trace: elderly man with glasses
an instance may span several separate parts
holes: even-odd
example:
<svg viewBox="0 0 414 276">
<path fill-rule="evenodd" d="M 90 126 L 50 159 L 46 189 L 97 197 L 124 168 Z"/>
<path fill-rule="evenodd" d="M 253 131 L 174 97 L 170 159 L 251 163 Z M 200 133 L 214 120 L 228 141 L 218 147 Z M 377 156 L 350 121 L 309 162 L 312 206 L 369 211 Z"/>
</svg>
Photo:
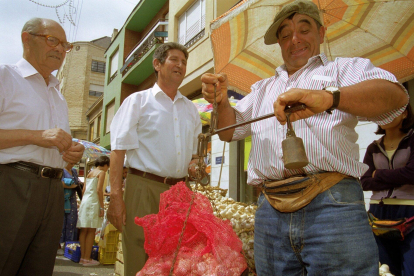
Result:
<svg viewBox="0 0 414 276">
<path fill-rule="evenodd" d="M 51 73 L 60 67 L 67 53 L 72 49 L 72 45 L 66 41 L 65 31 L 56 21 L 34 17 L 24 25 L 21 35 L 23 46 L 23 58 L 14 65 L 0 64 L 0 241 L 0 275 L 52 275 L 57 248 L 63 223 L 63 205 L 64 199 L 61 178 L 66 163 L 77 163 L 81 158 L 85 147 L 72 141 L 69 128 L 67 103 L 59 91 L 59 82 Z"/>
</svg>

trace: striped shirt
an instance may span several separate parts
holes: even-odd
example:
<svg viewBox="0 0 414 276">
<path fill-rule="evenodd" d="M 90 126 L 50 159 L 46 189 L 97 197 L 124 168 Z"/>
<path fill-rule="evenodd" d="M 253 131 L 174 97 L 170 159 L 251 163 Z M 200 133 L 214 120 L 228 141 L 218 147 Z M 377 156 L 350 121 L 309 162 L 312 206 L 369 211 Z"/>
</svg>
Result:
<svg viewBox="0 0 414 276">
<path fill-rule="evenodd" d="M 257 185 L 267 179 L 282 179 L 293 175 L 326 171 L 335 171 L 356 177 L 360 177 L 368 168 L 366 164 L 359 162 L 359 147 L 356 143 L 358 136 L 355 130 L 358 120 L 369 120 L 381 125 L 387 124 L 403 112 L 405 108 L 401 108 L 374 118 L 361 118 L 335 109 L 331 115 L 323 112 L 308 118 L 296 121 L 292 123 L 296 136 L 302 138 L 309 163 L 304 169 L 289 170 L 284 168 L 282 146 L 282 141 L 286 138 L 287 124 L 281 125 L 274 117 L 236 128 L 232 140 L 240 140 L 252 135 L 252 146 L 248 163 L 248 184 Z M 279 95 L 293 88 L 320 90 L 328 86 L 343 87 L 350 86 L 371 79 L 384 79 L 394 83 L 398 83 L 394 75 L 373 65 L 368 59 L 356 58 L 338 58 L 330 62 L 323 53 L 309 59 L 308 63 L 289 78 L 285 65 L 278 67 L 274 76 L 255 83 L 251 88 L 251 92 L 235 106 L 237 124 L 245 121 L 274 112 L 273 104 Z"/>
</svg>

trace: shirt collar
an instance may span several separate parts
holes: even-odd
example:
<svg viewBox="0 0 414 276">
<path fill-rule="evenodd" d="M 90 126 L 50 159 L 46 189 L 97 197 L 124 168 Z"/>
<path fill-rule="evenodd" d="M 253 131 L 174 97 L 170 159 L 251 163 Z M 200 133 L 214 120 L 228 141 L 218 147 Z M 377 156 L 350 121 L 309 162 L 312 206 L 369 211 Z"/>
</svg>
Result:
<svg viewBox="0 0 414 276">
<path fill-rule="evenodd" d="M 22 58 L 16 64 L 16 65 L 24 78 L 30 77 L 30 76 L 38 74 L 40 75 L 40 74 L 26 59 Z M 49 80 L 49 86 L 55 87 L 56 86 L 59 84 L 59 80 L 56 77 L 51 74 L 50 73 Z"/>
<path fill-rule="evenodd" d="M 314 56 L 309 59 L 307 64 L 303 67 L 306 67 L 313 63 L 320 61 L 325 67 L 329 61 L 328 60 L 324 53 L 321 53 L 321 54 Z M 287 65 L 283 64 L 282 65 L 276 68 L 275 73 L 276 77 L 280 75 L 283 72 L 287 72 L 286 66 Z"/>
<path fill-rule="evenodd" d="M 166 95 L 158 85 L 159 84 L 155 83 L 152 89 L 152 93 L 154 97 L 159 93 L 161 92 Z M 183 98 L 183 96 L 180 92 L 180 91 L 177 90 L 177 93 L 174 99 L 174 101 L 178 99 Z"/>
</svg>

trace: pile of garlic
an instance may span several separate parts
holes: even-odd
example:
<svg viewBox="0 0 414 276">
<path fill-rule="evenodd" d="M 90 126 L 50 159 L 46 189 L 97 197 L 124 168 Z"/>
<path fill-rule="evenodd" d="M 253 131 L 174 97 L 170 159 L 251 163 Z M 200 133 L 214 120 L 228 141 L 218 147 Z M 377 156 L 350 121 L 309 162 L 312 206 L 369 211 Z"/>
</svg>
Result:
<svg viewBox="0 0 414 276">
<path fill-rule="evenodd" d="M 254 219 L 257 206 L 255 205 L 249 205 L 236 201 L 231 198 L 226 197 L 227 190 L 216 187 L 196 185 L 198 186 L 193 186 L 193 189 L 207 197 L 211 202 L 214 212 L 213 212 L 215 216 L 225 220 L 230 220 L 234 231 L 243 243 L 243 252 L 250 271 L 255 271 L 254 254 Z M 249 275 L 255 275 L 250 273 L 249 273 Z"/>
<path fill-rule="evenodd" d="M 394 275 L 390 273 L 389 266 L 385 264 L 381 265 L 381 263 L 379 263 L 380 268 L 379 269 L 379 276 L 394 276 Z"/>
<path fill-rule="evenodd" d="M 80 247 L 80 244 L 78 243 L 70 243 L 72 244 L 67 244 L 66 247 L 76 251 L 77 247 Z"/>
</svg>

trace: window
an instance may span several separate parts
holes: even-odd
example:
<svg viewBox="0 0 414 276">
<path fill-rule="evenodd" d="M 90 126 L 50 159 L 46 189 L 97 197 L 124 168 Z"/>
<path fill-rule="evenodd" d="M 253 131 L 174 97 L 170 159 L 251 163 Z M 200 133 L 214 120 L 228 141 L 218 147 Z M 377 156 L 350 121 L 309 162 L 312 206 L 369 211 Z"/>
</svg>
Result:
<svg viewBox="0 0 414 276">
<path fill-rule="evenodd" d="M 105 73 L 105 64 L 106 66 L 105 62 L 101 62 L 93 60 L 92 59 L 91 71 L 95 72 L 104 73 Z"/>
<path fill-rule="evenodd" d="M 90 84 L 89 91 L 89 96 L 93 96 L 98 97 L 102 95 L 104 91 L 104 86 L 100 85 L 92 84 Z"/>
<path fill-rule="evenodd" d="M 89 141 L 93 141 L 95 137 L 95 133 L 94 124 L 95 122 L 94 121 L 90 124 L 89 129 Z"/>
<path fill-rule="evenodd" d="M 115 113 L 114 114 L 115 108 L 115 102 L 113 101 L 107 105 L 106 108 L 106 118 L 105 133 L 109 133 L 110 131 L 110 126 Z"/>
<path fill-rule="evenodd" d="M 194 4 L 186 11 L 184 13 L 179 19 L 178 41 L 180 44 L 187 45 L 194 38 L 196 38 L 199 33 L 204 30 L 205 26 L 205 4 L 206 0 L 196 0 Z"/>
<path fill-rule="evenodd" d="M 89 96 L 94 96 L 98 97 L 102 95 L 104 93 L 102 92 L 101 92 L 89 90 Z"/>
<path fill-rule="evenodd" d="M 116 75 L 118 68 L 118 62 L 119 52 L 117 49 L 114 54 L 111 56 L 110 63 L 110 79 L 112 80 Z"/>
<path fill-rule="evenodd" d="M 100 115 L 97 119 L 97 127 L 96 131 L 97 133 L 97 137 L 101 136 L 100 135 L 101 121 L 101 117 Z"/>
</svg>

